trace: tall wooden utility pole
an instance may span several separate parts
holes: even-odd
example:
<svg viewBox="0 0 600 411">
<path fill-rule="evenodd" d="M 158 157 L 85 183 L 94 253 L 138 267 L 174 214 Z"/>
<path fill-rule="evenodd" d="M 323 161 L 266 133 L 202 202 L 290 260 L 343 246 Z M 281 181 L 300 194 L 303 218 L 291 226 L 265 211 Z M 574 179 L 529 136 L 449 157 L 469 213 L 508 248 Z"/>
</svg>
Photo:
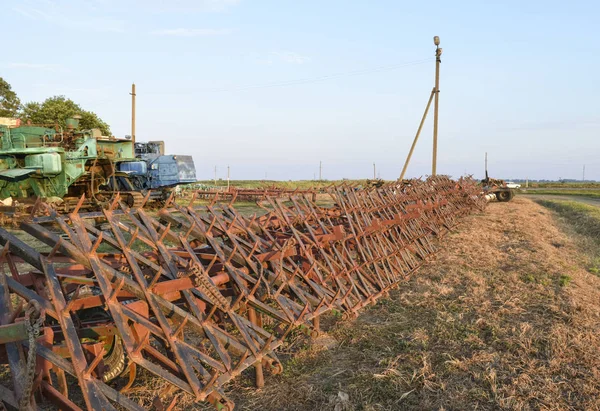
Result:
<svg viewBox="0 0 600 411">
<path fill-rule="evenodd" d="M 214 171 L 214 184 L 216 187 L 217 183 L 217 167 L 215 164 Z"/>
<path fill-rule="evenodd" d="M 229 192 L 230 184 L 230 167 L 228 164 L 227 169 L 227 188 Z"/>
<path fill-rule="evenodd" d="M 434 43 L 436 46 L 436 63 L 435 84 L 432 90 L 422 118 L 416 134 L 401 173 L 400 176 L 401 181 L 404 177 L 413 153 L 420 134 L 428 113 L 432 101 L 435 100 L 434 107 L 434 118 L 433 141 L 432 175 L 436 175 L 437 171 L 437 145 L 438 123 L 439 93 L 439 72 L 441 60 L 442 48 L 439 47 L 440 41 L 438 36 L 434 36 Z"/>
<path fill-rule="evenodd" d="M 377 179 L 376 176 L 376 165 L 377 164 L 373 163 L 373 179 Z"/>
<path fill-rule="evenodd" d="M 435 84 L 434 114 L 433 142 L 432 176 L 436 176 L 437 160 L 437 146 L 438 124 L 439 95 L 439 73 L 441 60 L 442 48 L 439 47 L 440 41 L 439 36 L 434 36 L 434 43 L 436 47 L 436 61 Z"/>
<path fill-rule="evenodd" d="M 136 121 L 136 90 L 135 83 L 133 83 L 132 86 L 131 97 L 132 95 L 132 113 L 131 134 L 131 138 L 133 143 L 135 144 L 135 137 L 136 133 L 135 129 Z"/>
</svg>

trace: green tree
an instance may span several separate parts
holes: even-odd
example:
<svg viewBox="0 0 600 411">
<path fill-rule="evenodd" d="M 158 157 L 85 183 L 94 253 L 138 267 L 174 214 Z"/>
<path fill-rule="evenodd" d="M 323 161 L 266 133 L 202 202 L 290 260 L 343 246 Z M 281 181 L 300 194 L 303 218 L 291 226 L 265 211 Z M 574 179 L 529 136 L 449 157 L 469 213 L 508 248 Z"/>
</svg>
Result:
<svg viewBox="0 0 600 411">
<path fill-rule="evenodd" d="M 12 89 L 10 84 L 0 77 L 0 117 L 16 117 L 21 104 L 19 99 L 16 94 Z"/>
<path fill-rule="evenodd" d="M 30 121 L 34 124 L 52 124 L 57 123 L 64 128 L 66 127 L 66 119 L 77 114 L 81 116 L 79 128 L 86 129 L 96 128 L 100 129 L 103 135 L 111 135 L 109 126 L 93 112 L 84 110 L 77 104 L 64 96 L 55 96 L 47 99 L 42 103 L 35 102 L 31 102 L 24 104 L 20 113 L 21 120 Z"/>
</svg>

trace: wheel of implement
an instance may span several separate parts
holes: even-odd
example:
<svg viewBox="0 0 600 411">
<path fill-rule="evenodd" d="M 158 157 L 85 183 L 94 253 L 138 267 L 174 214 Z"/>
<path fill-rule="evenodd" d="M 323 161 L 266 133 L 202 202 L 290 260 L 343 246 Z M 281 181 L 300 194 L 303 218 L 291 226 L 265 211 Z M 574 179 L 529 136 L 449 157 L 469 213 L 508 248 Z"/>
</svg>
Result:
<svg viewBox="0 0 600 411">
<path fill-rule="evenodd" d="M 120 336 L 114 335 L 110 349 L 107 354 L 103 357 L 103 361 L 106 368 L 102 378 L 103 382 L 108 382 L 116 378 L 122 374 L 126 368 L 127 362 L 123 344 Z"/>
<path fill-rule="evenodd" d="M 503 190 L 495 193 L 496 197 L 499 202 L 507 202 L 511 200 L 514 196 L 514 194 L 512 190 Z"/>
<path fill-rule="evenodd" d="M 144 199 L 145 198 L 143 194 L 139 192 L 128 192 L 126 193 L 122 193 L 124 199 L 127 206 L 133 209 L 137 209 L 141 207 L 143 205 Z"/>
<path fill-rule="evenodd" d="M 107 337 L 104 342 L 105 353 L 103 357 L 103 361 L 105 368 L 102 378 L 103 382 L 108 382 L 118 377 L 125 371 L 127 364 L 127 360 L 126 355 L 121 337 L 117 333 Z M 94 321 L 111 320 L 110 314 L 101 307 L 94 307 L 80 310 L 76 313 L 81 321 Z M 95 295 L 93 287 L 84 286 L 80 290 L 78 298 L 82 298 Z"/>
</svg>

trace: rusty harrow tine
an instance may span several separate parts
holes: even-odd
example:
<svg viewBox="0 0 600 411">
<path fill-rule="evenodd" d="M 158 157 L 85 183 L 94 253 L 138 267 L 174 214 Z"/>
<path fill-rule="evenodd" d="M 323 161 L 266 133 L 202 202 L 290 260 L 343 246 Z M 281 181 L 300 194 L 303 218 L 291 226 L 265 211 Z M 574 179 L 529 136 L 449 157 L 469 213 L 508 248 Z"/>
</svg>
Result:
<svg viewBox="0 0 600 411">
<path fill-rule="evenodd" d="M 304 277 L 304 279 L 309 286 L 316 292 L 319 293 L 320 291 L 316 289 L 316 285 L 314 284 L 308 279 Z M 303 299 L 302 293 L 297 290 L 296 292 L 296 296 L 297 294 L 299 298 Z M 257 241 L 253 244 L 259 244 L 259 242 Z M 297 272 L 300 270 L 296 270 L 293 272 Z M 234 237 L 232 234 L 232 239 L 234 239 Z M 299 242 L 302 243 L 301 239 Z M 304 303 L 306 302 L 304 299 Z"/>
<path fill-rule="evenodd" d="M 90 409 L 103 408 L 109 410 L 116 410 L 101 392 L 97 384 L 97 380 L 90 379 L 85 375 L 85 371 L 88 366 L 83 349 L 75 332 L 75 324 L 66 309 L 66 304 L 59 281 L 52 265 L 48 264 L 37 252 L 4 230 L 0 228 L 0 241 L 5 245 L 9 245 L 20 254 L 27 258 L 27 261 L 44 274 L 50 295 L 52 298 L 53 310 L 59 323 L 67 342 L 67 346 L 69 350 L 74 373 L 78 379 L 80 388 L 87 407 Z M 14 367 L 15 363 L 10 365 Z"/>
<path fill-rule="evenodd" d="M 140 353 L 134 350 L 135 343 L 129 335 L 129 331 L 126 328 L 127 321 L 123 315 L 123 311 L 119 303 L 113 299 L 107 299 L 107 304 L 124 341 L 124 343 L 133 361 L 164 378 L 166 374 L 158 370 L 156 364 L 149 367 L 145 360 L 140 358 Z M 100 287 L 105 295 L 109 295 L 111 291 L 111 287 L 110 283 L 103 275 L 101 271 L 99 258 L 94 253 L 88 254 L 91 247 L 89 239 L 86 234 L 85 226 L 79 217 L 72 216 L 71 219 L 81 234 L 82 243 L 85 248 L 83 251 L 89 256 L 89 260 L 92 267 L 97 276 Z M 147 284 L 136 261 L 129 253 L 124 239 L 112 220 L 111 210 L 104 211 L 111 226 L 112 231 L 116 236 L 117 240 L 124 249 L 124 254 L 131 266 L 137 282 L 141 285 L 148 303 L 153 304 L 149 290 L 143 288 Z M 196 387 L 173 376 L 170 380 L 182 388 L 197 394 Z M 166 339 L 170 339 L 170 329 L 165 325 L 166 319 L 162 317 L 158 319 Z M 188 381 L 194 381 L 188 375 L 190 370 L 186 368 Z M 174 354 L 180 356 L 180 351 Z"/>
<path fill-rule="evenodd" d="M 237 277 L 237 276 L 234 275 L 234 279 L 238 284 L 238 285 L 241 289 L 246 288 L 240 282 Z M 284 309 L 284 313 L 289 317 L 289 311 L 284 305 L 280 307 Z M 272 315 L 274 314 L 277 316 L 275 317 L 280 316 L 271 310 L 266 310 L 268 312 Z M 260 307 L 258 307 L 261 311 L 265 311 L 265 307 L 264 305 Z M 218 248 L 217 244 L 212 244 L 216 251 Z M 257 303 L 257 301 L 253 299 L 249 300 L 255 304 Z M 234 235 L 230 235 L 230 238 L 234 238 Z M 280 319 L 286 317 L 279 317 Z M 247 291 L 246 294 L 248 294 Z"/>
<path fill-rule="evenodd" d="M 58 277 L 52 264 L 12 235 L 0 230 L 0 266 L 7 264 L 11 275 L 0 278 L 0 304 L 6 305 L 6 292 L 17 294 L 27 301 L 35 301 L 55 320 L 66 345 L 49 334 L 45 338 L 58 349 L 39 347 L 38 356 L 51 365 L 59 384 L 56 390 L 49 375 L 42 376 L 39 388 L 64 404 L 73 402 L 64 380 L 65 372 L 76 377 L 87 409 L 114 409 L 117 404 L 128 410 L 143 408 L 102 381 L 102 354 L 107 347 L 80 339 L 82 300 L 90 299 L 107 308 L 106 326 L 115 329 L 130 365 L 128 388 L 135 383 L 135 368 L 143 368 L 172 385 L 194 396 L 197 401 L 210 401 L 218 408 L 233 409 L 233 404 L 224 394 L 224 385 L 250 367 L 256 368 L 256 385 L 262 385 L 264 364 L 282 370 L 275 351 L 301 323 L 319 334 L 319 317 L 330 310 L 339 309 L 345 319 L 355 317 L 360 310 L 388 294 L 437 253 L 439 239 L 456 227 L 462 217 L 483 207 L 479 190 L 472 178 L 455 181 L 443 176 L 384 183 L 380 187 L 361 188 L 353 184 L 332 184 L 321 191 L 335 202 L 327 208 L 316 201 L 316 190 L 234 189 L 227 193 L 198 191 L 187 206 L 181 206 L 171 197 L 156 218 L 142 209 L 130 209 L 117 197 L 104 213 L 81 213 L 78 208 L 68 216 L 45 217 L 39 221 L 55 222 L 65 235 L 61 237 L 38 224 L 23 224 L 24 231 L 53 248 L 49 256 L 54 262 L 66 257 L 83 268 L 60 268 Z M 237 198 L 255 199 L 265 214 L 246 218 L 233 205 Z M 21 352 L 23 344 L 6 345 L 11 376 L 23 365 Z M 18 256 L 34 268 L 33 274 L 23 275 L 11 256 Z M 15 403 L 21 388 L 18 381 L 13 381 L 13 389 L 0 388 Z M 3 326 L 19 320 L 19 309 L 0 319 Z M 98 229 L 97 220 L 108 223 L 108 231 Z M 207 206 L 196 207 L 196 201 L 211 198 Z M 90 350 L 96 355 L 86 359 L 84 350 Z M 44 287 L 51 295 L 36 293 Z M 88 289 L 94 290 L 94 298 L 86 295 Z M 69 352 L 67 359 L 57 352 Z"/>
<path fill-rule="evenodd" d="M 0 325 L 10 325 L 14 320 L 14 318 L 10 319 L 12 310 L 12 304 L 10 298 L 10 291 L 7 281 L 7 277 L 2 270 L 0 273 L 0 313 Z M 8 363 L 11 368 L 21 369 L 25 369 L 25 359 L 22 348 L 17 342 L 10 342 L 5 345 L 5 349 L 8 359 Z M 23 384 L 24 381 L 15 373 L 11 374 L 14 392 L 10 391 L 4 396 L 8 399 L 9 396 L 14 397 L 14 401 L 9 402 L 13 407 L 18 408 L 17 399 L 21 398 L 24 387 Z M 9 251 L 9 244 L 7 241 L 3 246 L 2 252 L 3 256 Z"/>
<path fill-rule="evenodd" d="M 200 391 L 204 388 L 196 375 L 194 369 L 198 371 L 204 379 L 212 380 L 214 376 L 198 362 L 193 361 L 193 356 L 203 359 L 207 363 L 214 367 L 215 365 L 209 357 L 187 345 L 177 338 L 178 329 L 174 330 L 169 324 L 167 319 L 157 306 L 153 299 L 156 297 L 147 290 L 146 300 L 156 317 L 160 326 L 163 330 L 164 336 L 170 347 L 189 384 L 197 398 L 202 399 L 206 394 Z M 124 238 L 112 220 L 111 216 L 107 212 L 107 219 L 111 223 L 114 235 L 120 244 L 126 257 L 133 269 L 133 273 L 142 287 L 148 286 L 134 256 L 129 251 Z M 177 270 L 169 258 L 162 242 L 158 237 L 158 233 L 151 228 L 151 224 L 147 224 L 148 232 L 155 240 L 171 273 L 171 279 L 176 275 Z M 197 306 L 191 302 L 191 296 L 185 290 L 182 292 L 188 301 L 189 306 L 192 307 L 192 314 L 198 318 L 198 313 L 193 309 Z M 142 220 L 147 220 L 143 211 L 139 210 L 138 212 Z M 213 372 L 217 373 L 217 369 Z"/>
</svg>

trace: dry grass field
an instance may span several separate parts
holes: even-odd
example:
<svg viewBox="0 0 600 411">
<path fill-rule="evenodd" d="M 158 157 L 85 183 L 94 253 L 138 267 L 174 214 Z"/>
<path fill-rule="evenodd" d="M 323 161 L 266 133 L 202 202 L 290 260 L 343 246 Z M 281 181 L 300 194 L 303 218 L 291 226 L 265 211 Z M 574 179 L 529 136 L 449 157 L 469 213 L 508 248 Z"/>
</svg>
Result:
<svg viewBox="0 0 600 411">
<path fill-rule="evenodd" d="M 383 300 L 352 322 L 342 322 L 331 316 L 326 322 L 327 334 L 314 341 L 298 336 L 284 350 L 285 370 L 283 375 L 268 377 L 266 387 L 257 391 L 252 386 L 250 378 L 238 380 L 230 393 L 241 410 L 377 410 L 432 409 L 438 410 L 487 409 L 535 410 L 540 409 L 600 409 L 600 281 L 591 264 L 599 243 L 573 227 L 570 217 L 518 196 L 512 203 L 490 203 L 485 213 L 468 217 L 459 228 L 444 239 L 445 244 L 435 261 L 422 269 L 387 300 Z M 181 409 L 194 409 L 182 398 Z"/>
</svg>

